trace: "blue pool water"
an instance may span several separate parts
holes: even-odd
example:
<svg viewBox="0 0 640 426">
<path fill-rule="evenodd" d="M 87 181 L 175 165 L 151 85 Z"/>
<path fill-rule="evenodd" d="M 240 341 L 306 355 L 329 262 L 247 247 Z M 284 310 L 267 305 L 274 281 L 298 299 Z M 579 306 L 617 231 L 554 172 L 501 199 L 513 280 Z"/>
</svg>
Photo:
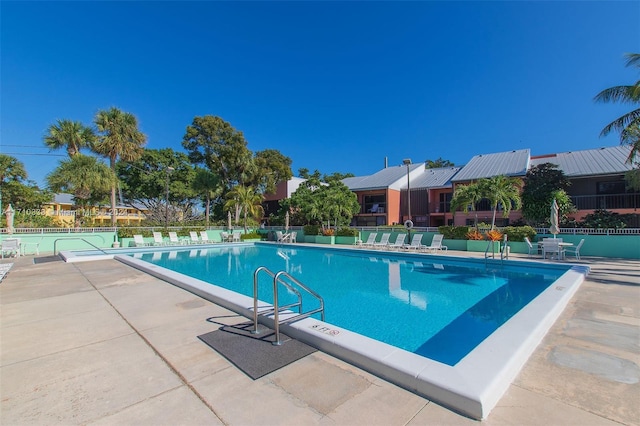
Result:
<svg viewBox="0 0 640 426">
<path fill-rule="evenodd" d="M 405 256 L 382 253 L 371 254 L 355 250 L 327 250 L 312 248 L 287 248 L 270 245 L 250 246 L 219 246 L 214 248 L 148 253 L 135 256 L 154 264 L 253 297 L 253 272 L 262 265 L 276 272 L 283 269 L 321 295 L 325 301 L 325 321 L 338 326 L 449 365 L 454 365 L 487 337 L 562 275 L 569 268 L 521 267 L 493 265 L 432 256 Z M 262 301 L 271 302 L 271 279 L 265 274 L 261 279 L 259 296 Z M 304 299 L 305 310 L 313 309 L 318 303 L 312 299 Z M 280 304 L 288 303 L 286 292 L 280 292 Z"/>
</svg>

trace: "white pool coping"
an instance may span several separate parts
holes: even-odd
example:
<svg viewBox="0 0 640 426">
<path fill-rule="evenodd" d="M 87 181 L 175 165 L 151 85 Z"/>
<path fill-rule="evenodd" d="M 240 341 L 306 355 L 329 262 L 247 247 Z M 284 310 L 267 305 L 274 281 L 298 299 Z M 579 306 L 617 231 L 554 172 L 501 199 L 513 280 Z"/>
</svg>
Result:
<svg viewBox="0 0 640 426">
<path fill-rule="evenodd" d="M 484 419 L 501 398 L 533 352 L 567 305 L 589 272 L 589 267 L 580 265 L 562 265 L 572 267 L 507 322 L 494 332 L 454 366 L 449 366 L 316 319 L 308 318 L 280 327 L 284 333 L 444 406 L 475 419 Z M 102 254 L 94 257 L 113 258 L 168 282 L 251 319 L 253 315 L 253 299 L 249 297 L 130 256 L 114 253 L 106 257 Z M 477 263 L 485 259 L 428 255 L 429 260 L 453 260 Z M 197 249 L 196 245 L 150 248 L 141 252 Z M 545 263 L 504 261 L 509 265 L 520 265 L 554 267 Z M 65 253 L 73 261 L 86 261 L 95 256 L 75 256 L 71 253 Z M 261 316 L 261 320 L 268 325 L 270 320 Z M 119 249 L 120 253 L 132 251 Z"/>
</svg>

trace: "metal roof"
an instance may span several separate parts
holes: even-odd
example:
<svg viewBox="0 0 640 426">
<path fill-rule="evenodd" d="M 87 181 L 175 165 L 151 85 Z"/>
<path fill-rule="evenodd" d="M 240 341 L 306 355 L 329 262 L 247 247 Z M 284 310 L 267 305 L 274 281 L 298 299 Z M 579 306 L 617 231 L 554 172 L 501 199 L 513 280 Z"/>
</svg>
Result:
<svg viewBox="0 0 640 426">
<path fill-rule="evenodd" d="M 560 170 L 564 172 L 565 176 L 570 177 L 615 174 L 624 173 L 632 169 L 632 165 L 626 162 L 632 147 L 619 145 L 621 146 L 606 147 L 594 149 L 569 152 L 560 153 L 531 158 L 531 166 L 547 163 L 556 164 Z"/>
<path fill-rule="evenodd" d="M 398 165 L 385 168 L 369 176 L 346 178 L 341 181 L 353 191 L 379 189 L 385 189 L 390 188 L 400 190 L 403 186 L 403 178 L 405 187 L 406 187 L 407 166 L 403 165 Z M 416 163 L 409 166 L 410 179 L 414 179 L 425 171 L 425 167 L 424 163 Z"/>
<path fill-rule="evenodd" d="M 462 168 L 458 167 L 446 167 L 444 168 L 426 169 L 424 174 L 412 181 L 411 182 L 411 189 L 426 188 L 445 188 L 452 187 L 451 178 Z"/>
<path fill-rule="evenodd" d="M 451 180 L 454 182 L 475 180 L 483 178 L 488 178 L 499 175 L 512 176 L 525 176 L 529 165 L 530 149 L 523 149 L 498 153 L 477 155 L 473 157 L 467 165 L 463 166 L 461 170 Z"/>
</svg>

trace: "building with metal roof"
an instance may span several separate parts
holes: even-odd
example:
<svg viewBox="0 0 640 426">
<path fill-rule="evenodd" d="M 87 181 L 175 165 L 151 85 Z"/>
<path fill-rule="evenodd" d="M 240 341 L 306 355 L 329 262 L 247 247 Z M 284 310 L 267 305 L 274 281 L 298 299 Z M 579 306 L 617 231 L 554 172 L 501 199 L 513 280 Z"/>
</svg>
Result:
<svg viewBox="0 0 640 426">
<path fill-rule="evenodd" d="M 617 175 L 632 170 L 632 165 L 627 161 L 632 147 L 619 145 L 620 146 L 605 147 L 594 149 L 558 153 L 531 157 L 531 166 L 539 165 L 545 163 L 551 163 L 557 165 L 559 170 L 562 170 L 566 177 L 581 177 L 594 176 Z"/>
<path fill-rule="evenodd" d="M 524 177 L 529 167 L 530 159 L 530 149 L 523 149 L 490 154 L 482 154 L 474 156 L 453 178 L 451 182 L 459 182 L 472 181 L 484 178 L 489 178 L 494 176 L 503 175 L 511 177 Z"/>
</svg>

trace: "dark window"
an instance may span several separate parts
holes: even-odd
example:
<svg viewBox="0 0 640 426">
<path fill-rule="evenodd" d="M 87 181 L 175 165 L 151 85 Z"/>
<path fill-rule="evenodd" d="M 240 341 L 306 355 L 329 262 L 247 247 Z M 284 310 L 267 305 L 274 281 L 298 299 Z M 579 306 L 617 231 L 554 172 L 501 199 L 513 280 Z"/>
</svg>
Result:
<svg viewBox="0 0 640 426">
<path fill-rule="evenodd" d="M 386 197 L 384 193 L 379 195 L 367 195 L 363 197 L 364 203 L 364 213 L 386 213 Z"/>
<path fill-rule="evenodd" d="M 625 187 L 625 183 L 621 181 L 611 181 L 607 182 L 597 182 L 597 194 L 624 194 L 626 189 Z"/>
</svg>

